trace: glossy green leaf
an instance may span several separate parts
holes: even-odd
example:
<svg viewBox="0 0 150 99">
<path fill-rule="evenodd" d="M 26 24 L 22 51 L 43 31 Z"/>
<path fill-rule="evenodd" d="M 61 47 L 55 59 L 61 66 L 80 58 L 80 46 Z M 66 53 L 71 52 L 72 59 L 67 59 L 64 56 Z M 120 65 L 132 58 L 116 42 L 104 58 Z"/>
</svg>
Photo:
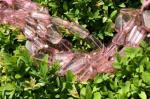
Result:
<svg viewBox="0 0 150 99">
<path fill-rule="evenodd" d="M 101 96 L 99 92 L 95 92 L 97 93 L 94 93 L 93 99 L 101 99 Z"/>
<path fill-rule="evenodd" d="M 68 71 L 66 77 L 67 82 L 73 82 L 77 79 L 76 78 L 72 71 Z"/>
<path fill-rule="evenodd" d="M 147 99 L 147 96 L 145 92 L 143 90 L 139 95 L 141 99 Z"/>
<path fill-rule="evenodd" d="M 143 72 L 141 76 L 143 81 L 148 84 L 150 85 L 150 72 Z"/>
<path fill-rule="evenodd" d="M 123 7 L 122 8 L 127 6 L 123 3 L 119 5 L 119 7 Z"/>
</svg>

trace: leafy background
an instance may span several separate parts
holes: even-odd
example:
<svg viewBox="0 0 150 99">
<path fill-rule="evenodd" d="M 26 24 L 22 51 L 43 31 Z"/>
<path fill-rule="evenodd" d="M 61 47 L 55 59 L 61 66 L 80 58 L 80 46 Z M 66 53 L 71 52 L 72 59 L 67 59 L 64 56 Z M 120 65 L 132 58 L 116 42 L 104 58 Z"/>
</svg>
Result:
<svg viewBox="0 0 150 99">
<path fill-rule="evenodd" d="M 79 98 L 84 99 L 126 99 L 128 98 L 135 99 L 139 98 L 144 99 L 150 98 L 150 46 L 143 42 L 140 48 L 127 48 L 125 51 L 125 56 L 116 55 L 116 60 L 113 66 L 118 69 L 115 74 L 110 75 L 106 74 L 100 74 L 92 80 L 87 82 L 77 82 L 75 77 L 69 70 L 65 77 L 59 77 L 54 74 L 59 68 L 59 63 L 53 64 L 50 69 L 47 63 L 48 56 L 46 55 L 42 60 L 38 61 L 33 60 L 24 46 L 25 38 L 18 29 L 12 26 L 6 25 L 1 25 L 0 28 L 0 91 L 0 95 L 1 99 L 41 99 L 45 98 L 52 99 L 56 98 L 63 99 L 75 99 Z M 67 20 L 73 21 L 82 25 L 88 29 L 91 33 L 104 42 L 106 42 L 112 38 L 114 30 L 113 27 L 116 16 L 121 8 L 130 7 L 139 8 L 142 1 L 128 0 L 66 0 L 33 0 L 44 6 L 48 7 L 51 15 L 56 17 L 60 17 Z M 74 49 L 79 49 L 82 45 L 82 50 L 86 50 L 88 45 L 83 39 L 78 39 L 73 36 L 71 40 L 74 44 Z"/>
</svg>

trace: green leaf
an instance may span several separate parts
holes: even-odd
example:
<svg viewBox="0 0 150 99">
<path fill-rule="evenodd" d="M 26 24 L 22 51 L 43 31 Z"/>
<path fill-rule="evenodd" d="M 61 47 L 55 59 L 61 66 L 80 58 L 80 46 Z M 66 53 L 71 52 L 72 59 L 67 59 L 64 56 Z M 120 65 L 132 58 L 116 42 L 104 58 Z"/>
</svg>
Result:
<svg viewBox="0 0 150 99">
<path fill-rule="evenodd" d="M 101 88 L 97 87 L 96 88 L 96 84 L 93 88 L 92 93 L 95 92 L 96 92 Z"/>
<path fill-rule="evenodd" d="M 123 8 L 127 6 L 123 3 L 118 6 Z"/>
<path fill-rule="evenodd" d="M 146 70 L 150 72 L 150 61 L 146 62 L 145 61 L 146 69 Z"/>
<path fill-rule="evenodd" d="M 76 97 L 74 98 L 79 98 L 79 95 L 75 86 L 75 84 L 73 84 L 72 87 L 72 89 L 68 89 L 69 92 L 71 96 Z"/>
<path fill-rule="evenodd" d="M 100 76 L 96 76 L 95 80 L 94 78 L 94 83 L 97 84 L 102 82 L 103 80 L 104 79 Z"/>
<path fill-rule="evenodd" d="M 140 0 L 141 3 L 144 4 L 144 0 Z"/>
<path fill-rule="evenodd" d="M 132 59 L 137 56 L 142 56 L 141 52 L 142 54 L 142 50 L 139 48 L 135 48 L 129 47 L 131 48 L 126 48 L 125 50 L 125 54 Z"/>
<path fill-rule="evenodd" d="M 124 99 L 128 98 L 127 97 L 127 93 L 129 92 L 130 88 L 130 81 L 127 81 L 125 85 L 120 87 L 122 88 L 118 90 L 118 96 L 119 98 Z M 123 98 L 121 98 L 121 97 L 122 97 Z"/>
<path fill-rule="evenodd" d="M 48 57 L 50 56 L 46 55 L 45 55 L 40 64 L 40 74 L 42 78 L 45 78 L 48 72 Z"/>
<path fill-rule="evenodd" d="M 13 95 L 15 94 L 15 91 L 11 91 L 9 94 L 9 99 L 13 99 Z"/>
<path fill-rule="evenodd" d="M 148 72 L 143 72 L 141 77 L 142 77 L 143 82 L 144 82 L 150 85 L 150 73 Z"/>
<path fill-rule="evenodd" d="M 63 9 L 66 10 L 68 10 L 68 7 L 67 2 L 64 1 L 63 5 Z"/>
<path fill-rule="evenodd" d="M 143 99 L 147 99 L 147 96 L 145 92 L 143 91 L 141 91 L 141 93 L 139 95 L 140 98 Z"/>
<path fill-rule="evenodd" d="M 101 97 L 100 92 L 95 92 L 97 93 L 94 93 L 93 99 L 101 99 Z"/>
<path fill-rule="evenodd" d="M 89 84 L 86 86 L 86 99 L 92 99 L 92 90 Z"/>
<path fill-rule="evenodd" d="M 76 78 L 72 71 L 69 70 L 67 73 L 66 77 L 66 81 L 69 82 L 75 82 L 76 80 Z"/>
<path fill-rule="evenodd" d="M 86 93 L 86 88 L 84 86 L 82 89 L 81 87 L 80 93 L 80 97 L 81 99 L 85 99 Z"/>
<path fill-rule="evenodd" d="M 15 90 L 16 86 L 15 83 L 8 83 L 0 87 L 0 91 L 9 90 L 7 91 Z"/>
<path fill-rule="evenodd" d="M 111 19 L 115 18 L 117 14 L 117 10 L 115 10 L 111 13 L 110 17 Z"/>
<path fill-rule="evenodd" d="M 26 40 L 26 37 L 22 34 L 18 35 L 17 36 L 17 40 L 18 42 L 22 42 Z"/>
<path fill-rule="evenodd" d="M 107 17 L 103 17 L 103 23 L 105 23 L 106 22 L 108 18 Z"/>
<path fill-rule="evenodd" d="M 21 75 L 20 74 L 16 74 L 15 77 L 16 79 L 20 79 L 21 77 Z"/>
<path fill-rule="evenodd" d="M 99 15 L 99 10 L 98 10 L 93 14 L 92 12 L 89 18 L 91 20 L 98 19 L 102 17 Z"/>
</svg>

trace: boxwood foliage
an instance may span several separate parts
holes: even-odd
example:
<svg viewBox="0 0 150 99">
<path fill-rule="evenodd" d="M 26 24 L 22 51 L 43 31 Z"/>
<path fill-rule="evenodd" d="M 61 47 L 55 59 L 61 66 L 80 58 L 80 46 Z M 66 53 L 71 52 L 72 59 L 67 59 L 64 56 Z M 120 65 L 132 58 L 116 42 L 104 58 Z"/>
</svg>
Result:
<svg viewBox="0 0 150 99">
<path fill-rule="evenodd" d="M 11 26 L 7 25 L 1 25 L 0 28 L 0 98 L 3 99 L 52 99 L 56 98 L 61 99 L 79 99 L 77 98 L 86 99 L 126 99 L 128 98 L 135 99 L 139 98 L 144 99 L 150 98 L 150 49 L 149 45 L 143 42 L 140 48 L 126 48 L 124 57 L 119 55 L 120 54 L 116 54 L 116 60 L 113 66 L 117 69 L 115 74 L 101 74 L 97 75 L 94 79 L 87 82 L 77 82 L 76 78 L 72 72 L 68 71 L 66 77 L 57 77 L 56 72 L 59 68 L 59 63 L 55 63 L 51 66 L 47 65 L 48 59 L 47 54 L 43 59 L 37 60 L 39 61 L 33 59 L 24 46 L 25 38 L 24 36 L 20 34 L 19 30 Z M 95 35 L 100 39 L 107 40 L 108 36 L 112 36 L 113 30 L 112 25 L 117 14 L 119 9 L 125 7 L 134 7 L 138 8 L 142 1 L 126 0 L 120 0 L 122 1 L 114 0 L 78 0 L 34 0 L 49 8 L 51 15 L 61 17 L 64 19 L 73 21 L 79 23 L 89 29 L 93 35 Z M 79 39 L 72 41 L 77 43 L 77 46 L 85 46 L 77 42 L 77 41 L 82 39 Z"/>
</svg>

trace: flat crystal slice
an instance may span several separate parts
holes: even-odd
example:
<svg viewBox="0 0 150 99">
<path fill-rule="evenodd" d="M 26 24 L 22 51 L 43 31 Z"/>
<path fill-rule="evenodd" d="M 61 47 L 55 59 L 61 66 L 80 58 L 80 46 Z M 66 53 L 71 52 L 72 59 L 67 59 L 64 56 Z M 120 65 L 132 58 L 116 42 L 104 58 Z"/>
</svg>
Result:
<svg viewBox="0 0 150 99">
<path fill-rule="evenodd" d="M 143 13 L 143 18 L 145 26 L 149 29 L 150 29 L 150 10 L 145 10 Z"/>
</svg>

